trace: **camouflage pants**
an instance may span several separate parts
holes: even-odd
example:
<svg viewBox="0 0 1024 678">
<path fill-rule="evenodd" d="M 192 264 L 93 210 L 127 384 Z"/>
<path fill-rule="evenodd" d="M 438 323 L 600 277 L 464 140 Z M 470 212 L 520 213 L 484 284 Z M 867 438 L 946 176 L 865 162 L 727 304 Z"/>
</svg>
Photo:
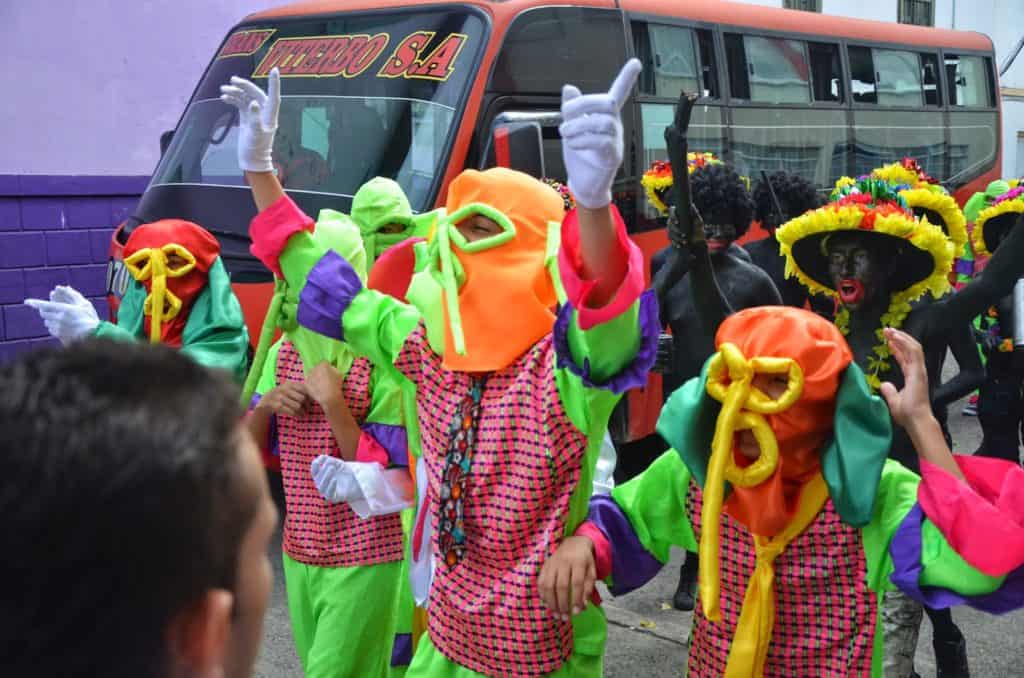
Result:
<svg viewBox="0 0 1024 678">
<path fill-rule="evenodd" d="M 898 591 L 885 593 L 882 605 L 882 621 L 884 637 L 884 678 L 908 678 L 913 674 L 914 660 L 923 613 L 923 607 L 917 602 Z"/>
</svg>

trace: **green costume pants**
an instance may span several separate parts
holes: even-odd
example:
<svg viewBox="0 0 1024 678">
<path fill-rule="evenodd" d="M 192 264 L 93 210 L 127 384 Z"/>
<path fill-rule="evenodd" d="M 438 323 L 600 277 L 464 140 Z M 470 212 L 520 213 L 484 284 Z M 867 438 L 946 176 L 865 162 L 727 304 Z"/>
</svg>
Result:
<svg viewBox="0 0 1024 678">
<path fill-rule="evenodd" d="M 428 631 L 420 640 L 415 655 L 405 678 L 486 678 L 485 675 L 459 665 L 448 659 L 437 650 L 430 639 Z M 558 671 L 547 674 L 547 678 L 600 678 L 603 674 L 603 657 L 573 653 Z"/>
<path fill-rule="evenodd" d="M 306 565 L 293 560 L 285 554 L 283 558 L 287 598 L 296 650 L 306 678 L 390 678 L 402 565 L 402 561 L 359 567 L 329 568 Z"/>
</svg>

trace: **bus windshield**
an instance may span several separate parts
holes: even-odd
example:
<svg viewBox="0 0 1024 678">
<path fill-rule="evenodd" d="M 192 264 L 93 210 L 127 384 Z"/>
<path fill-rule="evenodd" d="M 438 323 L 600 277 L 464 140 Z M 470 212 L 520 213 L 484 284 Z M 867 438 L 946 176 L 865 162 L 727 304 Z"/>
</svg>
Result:
<svg viewBox="0 0 1024 678">
<path fill-rule="evenodd" d="M 439 10 L 345 15 L 307 20 L 241 26 L 229 35 L 204 77 L 153 177 L 151 186 L 194 185 L 247 189 L 236 159 L 239 120 L 235 109 L 219 101 L 219 87 L 235 75 L 250 79 L 265 89 L 269 72 L 276 66 L 282 75 L 282 100 L 273 156 L 278 175 L 285 188 L 302 204 L 301 193 L 350 198 L 363 183 L 376 176 L 392 177 L 402 186 L 415 210 L 428 209 L 444 167 L 466 91 L 484 43 L 485 22 L 469 7 Z"/>
</svg>

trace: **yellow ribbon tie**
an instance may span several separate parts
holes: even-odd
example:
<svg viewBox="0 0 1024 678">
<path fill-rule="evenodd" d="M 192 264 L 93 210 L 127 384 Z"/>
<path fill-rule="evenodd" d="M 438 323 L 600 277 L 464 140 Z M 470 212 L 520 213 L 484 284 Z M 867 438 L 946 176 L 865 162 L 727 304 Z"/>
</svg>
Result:
<svg viewBox="0 0 1024 678">
<path fill-rule="evenodd" d="M 755 569 L 748 582 L 739 619 L 731 645 L 724 678 L 762 678 L 775 620 L 774 561 L 783 552 L 791 541 L 802 533 L 819 514 L 828 496 L 828 486 L 819 472 L 802 489 L 796 515 L 782 533 L 770 538 L 753 534 L 756 556 Z"/>
<path fill-rule="evenodd" d="M 169 243 L 159 248 L 142 248 L 124 260 L 126 268 L 136 281 L 143 283 L 147 280 L 151 280 L 151 287 L 143 305 L 143 313 L 151 318 L 149 338 L 150 343 L 159 343 L 161 339 L 163 321 L 175 318 L 181 310 L 182 300 L 167 288 L 165 279 L 180 277 L 192 271 L 196 265 L 196 259 L 186 248 L 175 243 Z M 168 267 L 167 261 L 168 255 L 177 255 L 186 262 L 176 267 Z"/>
<path fill-rule="evenodd" d="M 794 360 L 787 358 L 758 357 L 748 360 L 736 346 L 730 343 L 723 343 L 709 365 L 706 388 L 710 396 L 722 403 L 722 409 L 716 422 L 703 497 L 698 582 L 703 613 L 710 622 L 720 621 L 720 519 L 724 498 L 725 481 L 737 487 L 752 487 L 764 482 L 773 474 L 778 464 L 779 453 L 777 440 L 764 415 L 776 414 L 793 405 L 801 396 L 804 382 L 802 370 Z M 761 450 L 759 457 L 746 468 L 738 468 L 733 457 L 734 436 L 739 430 L 751 430 Z M 780 374 L 788 376 L 786 391 L 774 400 L 752 384 L 755 374 Z"/>
</svg>

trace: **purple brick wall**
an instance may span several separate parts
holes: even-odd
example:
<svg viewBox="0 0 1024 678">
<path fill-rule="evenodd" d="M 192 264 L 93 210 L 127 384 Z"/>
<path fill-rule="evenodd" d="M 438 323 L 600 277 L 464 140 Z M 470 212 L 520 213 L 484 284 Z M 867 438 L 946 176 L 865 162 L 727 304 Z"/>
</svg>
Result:
<svg viewBox="0 0 1024 678">
<path fill-rule="evenodd" d="M 54 343 L 35 311 L 21 303 L 27 297 L 46 298 L 55 285 L 62 284 L 74 286 L 94 303 L 101 318 L 110 317 L 106 296 L 106 273 L 110 242 L 114 227 L 129 216 L 147 182 L 147 177 L 132 177 L 0 175 L 0 362 L 27 349 Z"/>
</svg>

